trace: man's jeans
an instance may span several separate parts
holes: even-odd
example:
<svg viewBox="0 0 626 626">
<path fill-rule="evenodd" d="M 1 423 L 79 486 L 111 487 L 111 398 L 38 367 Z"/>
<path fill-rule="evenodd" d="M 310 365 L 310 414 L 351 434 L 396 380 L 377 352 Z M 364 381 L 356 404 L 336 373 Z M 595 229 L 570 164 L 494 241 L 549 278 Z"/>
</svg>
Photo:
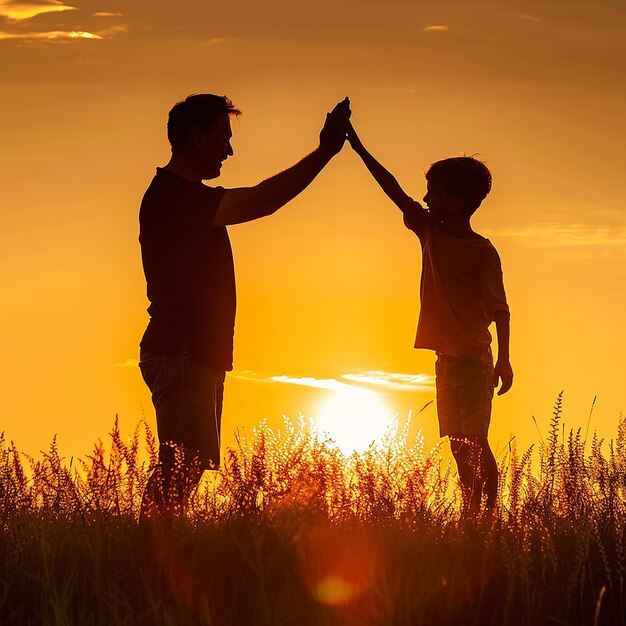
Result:
<svg viewBox="0 0 626 626">
<path fill-rule="evenodd" d="M 220 432 L 225 372 L 217 370 L 202 362 L 190 360 L 185 348 L 177 357 L 141 352 L 139 366 L 143 377 L 152 394 L 152 399 L 156 412 L 158 436 L 160 444 L 159 460 L 162 465 L 174 465 L 175 448 L 182 448 L 188 458 L 198 457 L 204 469 L 220 466 Z"/>
</svg>

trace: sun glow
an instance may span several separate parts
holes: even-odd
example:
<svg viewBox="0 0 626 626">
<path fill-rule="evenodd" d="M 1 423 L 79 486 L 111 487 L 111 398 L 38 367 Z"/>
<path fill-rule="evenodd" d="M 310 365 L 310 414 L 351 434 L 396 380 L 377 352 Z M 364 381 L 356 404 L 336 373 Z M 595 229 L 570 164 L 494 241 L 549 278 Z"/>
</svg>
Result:
<svg viewBox="0 0 626 626">
<path fill-rule="evenodd" d="M 349 454 L 366 450 L 372 442 L 378 441 L 387 433 L 394 423 L 393 419 L 388 408 L 376 392 L 362 389 L 335 392 L 323 402 L 314 421 L 316 429 L 321 435 L 326 435 L 331 438 L 340 450 L 345 454 Z"/>
</svg>

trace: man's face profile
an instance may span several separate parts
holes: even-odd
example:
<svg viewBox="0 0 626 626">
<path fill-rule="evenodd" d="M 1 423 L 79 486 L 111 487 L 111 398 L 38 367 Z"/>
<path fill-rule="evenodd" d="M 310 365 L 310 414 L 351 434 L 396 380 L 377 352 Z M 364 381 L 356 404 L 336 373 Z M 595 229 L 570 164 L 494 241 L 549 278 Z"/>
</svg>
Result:
<svg viewBox="0 0 626 626">
<path fill-rule="evenodd" d="M 201 168 L 203 180 L 216 178 L 220 175 L 222 163 L 226 158 L 233 155 L 233 150 L 230 141 L 232 137 L 232 131 L 228 114 L 224 114 L 219 116 L 209 132 L 200 129 L 196 129 L 195 138 L 194 142 L 197 150 L 198 164 Z"/>
</svg>

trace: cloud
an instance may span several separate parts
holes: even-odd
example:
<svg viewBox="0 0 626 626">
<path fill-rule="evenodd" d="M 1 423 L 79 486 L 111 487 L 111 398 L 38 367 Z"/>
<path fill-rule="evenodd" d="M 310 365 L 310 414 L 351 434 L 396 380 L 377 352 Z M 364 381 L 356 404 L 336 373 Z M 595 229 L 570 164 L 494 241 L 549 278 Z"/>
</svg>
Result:
<svg viewBox="0 0 626 626">
<path fill-rule="evenodd" d="M 0 15 L 15 20 L 21 20 L 30 19 L 38 15 L 48 13 L 69 11 L 78 9 L 76 7 L 65 5 L 61 2 L 54 1 L 50 2 L 32 2 L 28 3 L 12 2 L 4 0 L 0 0 Z"/>
<path fill-rule="evenodd" d="M 231 375 L 235 379 L 266 383 L 278 383 L 302 386 L 333 391 L 352 391 L 365 387 L 379 391 L 432 391 L 434 387 L 434 378 L 427 374 L 410 374 L 386 372 L 377 370 L 342 374 L 337 378 L 322 379 L 313 377 L 293 377 L 284 375 L 266 376 L 250 371 L 236 372 Z"/>
<path fill-rule="evenodd" d="M 449 30 L 449 27 L 446 25 L 430 25 L 422 29 L 425 32 L 445 32 Z"/>
<path fill-rule="evenodd" d="M 84 31 L 56 31 L 31 32 L 15 33 L 11 33 L 4 31 L 0 31 L 0 40 L 13 40 L 17 39 L 30 40 L 47 40 L 51 41 L 83 39 L 100 40 L 104 38 L 100 35 Z"/>
<path fill-rule="evenodd" d="M 221 44 L 225 42 L 225 38 L 221 37 L 215 37 L 210 39 L 206 42 L 210 45 L 217 45 Z"/>
<path fill-rule="evenodd" d="M 395 373 L 382 371 L 364 371 L 362 372 L 342 375 L 340 378 L 354 383 L 372 386 L 397 391 L 432 391 L 434 388 L 434 376 L 422 373 L 418 374 Z"/>
<path fill-rule="evenodd" d="M 232 377 L 242 380 L 246 380 L 258 382 L 288 384 L 337 391 L 353 390 L 354 386 L 349 384 L 343 383 L 335 379 L 319 379 L 312 377 L 292 377 L 284 375 L 272 376 L 263 376 L 251 371 L 247 371 L 239 373 L 233 374 Z"/>
<path fill-rule="evenodd" d="M 535 23 L 540 23 L 544 21 L 540 18 L 536 16 L 528 14 L 520 14 L 516 15 L 517 20 Z"/>
<path fill-rule="evenodd" d="M 19 45 L 23 42 L 29 43 L 42 42 L 60 42 L 65 43 L 78 40 L 100 40 L 112 38 L 129 30 L 125 24 L 116 23 L 123 14 L 119 12 L 100 11 L 89 14 L 80 11 L 81 18 L 72 17 L 72 23 L 68 25 L 64 12 L 77 10 L 81 8 L 64 4 L 61 0 L 36 1 L 23 3 L 0 0 L 0 40 L 15 41 Z M 46 14 L 44 18 L 30 21 L 29 19 Z M 76 19 L 81 19 L 77 24 Z M 113 22 L 110 18 L 116 18 Z"/>
<path fill-rule="evenodd" d="M 131 358 L 121 363 L 117 363 L 115 367 L 128 368 L 137 368 L 139 363 L 137 359 L 133 358 Z"/>
<path fill-rule="evenodd" d="M 507 228 L 490 231 L 484 231 L 486 235 L 490 237 L 507 238 L 520 241 L 527 245 L 539 247 L 582 247 L 586 248 L 593 247 L 621 247 L 626 246 L 626 227 L 600 227 L 582 224 L 535 223 L 526 227 L 516 228 Z"/>
</svg>

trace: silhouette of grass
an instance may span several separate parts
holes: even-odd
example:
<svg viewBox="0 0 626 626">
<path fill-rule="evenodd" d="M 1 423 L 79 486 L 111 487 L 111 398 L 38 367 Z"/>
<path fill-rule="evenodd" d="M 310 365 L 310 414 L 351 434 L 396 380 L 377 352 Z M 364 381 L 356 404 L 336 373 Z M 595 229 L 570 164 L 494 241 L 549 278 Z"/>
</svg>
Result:
<svg viewBox="0 0 626 626">
<path fill-rule="evenodd" d="M 90 455 L 68 464 L 60 457 L 56 440 L 35 460 L 0 438 L 0 625 L 255 625 L 387 625 L 402 626 L 589 624 L 626 625 L 626 599 L 624 585 L 626 514 L 626 420 L 620 416 L 616 438 L 607 445 L 594 434 L 589 444 L 579 431 L 563 432 L 563 396 L 559 393 L 546 439 L 520 454 L 513 443 L 500 463 L 500 491 L 497 510 L 471 518 L 463 517 L 456 476 L 437 446 L 428 450 L 421 435 L 409 442 L 409 422 L 379 445 L 347 458 L 300 419 L 274 431 L 262 422 L 248 438 L 240 433 L 235 447 L 227 450 L 221 470 L 207 473 L 183 517 L 138 523 L 141 496 L 157 454 L 156 440 L 144 422 L 128 438 L 122 437 L 116 419 L 108 447 L 99 441 Z"/>
</svg>

